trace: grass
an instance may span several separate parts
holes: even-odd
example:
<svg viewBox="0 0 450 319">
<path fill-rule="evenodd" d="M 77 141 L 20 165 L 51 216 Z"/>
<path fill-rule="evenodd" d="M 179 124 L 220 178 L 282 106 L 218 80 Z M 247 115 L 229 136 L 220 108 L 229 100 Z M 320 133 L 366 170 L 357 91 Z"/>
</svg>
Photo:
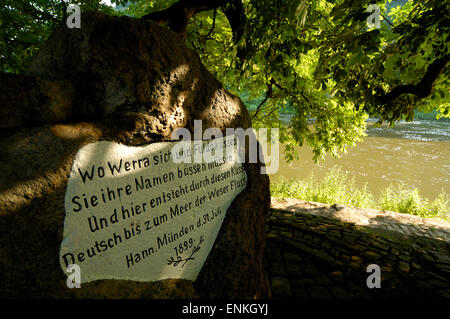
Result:
<svg viewBox="0 0 450 319">
<path fill-rule="evenodd" d="M 401 213 L 410 214 L 428 218 L 435 217 L 450 220 L 449 203 L 449 196 L 443 190 L 434 200 L 430 200 L 421 196 L 417 188 L 409 188 L 403 184 L 391 185 L 382 191 L 381 197 L 377 198 L 367 189 L 367 184 L 363 187 L 356 185 L 354 177 L 350 178 L 348 174 L 335 167 L 327 173 L 323 179 L 319 180 L 312 175 L 308 180 L 291 180 L 281 179 L 280 182 L 271 184 L 271 195 L 275 197 L 287 197 L 329 204 L 339 204 L 357 207 L 394 211 Z"/>
</svg>

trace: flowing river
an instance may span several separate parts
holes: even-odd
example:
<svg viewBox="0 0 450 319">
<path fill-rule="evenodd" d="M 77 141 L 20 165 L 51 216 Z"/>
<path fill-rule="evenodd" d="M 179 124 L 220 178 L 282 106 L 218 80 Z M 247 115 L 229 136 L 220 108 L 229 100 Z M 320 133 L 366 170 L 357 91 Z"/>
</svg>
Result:
<svg viewBox="0 0 450 319">
<path fill-rule="evenodd" d="M 280 154 L 280 167 L 278 172 L 270 176 L 271 182 L 276 182 L 282 177 L 289 179 L 307 179 L 313 173 L 315 177 L 320 179 L 332 168 L 336 166 L 341 168 L 345 172 L 354 177 L 357 185 L 367 184 L 368 188 L 374 195 L 379 196 L 382 190 L 392 184 L 403 183 L 409 187 L 418 188 L 422 196 L 433 199 L 443 190 L 448 194 L 450 193 L 450 122 L 421 120 L 412 122 L 401 122 L 390 128 L 385 126 L 378 128 L 373 127 L 373 122 L 368 122 L 366 133 L 367 137 L 355 147 L 349 149 L 347 154 L 341 154 L 341 158 L 337 159 L 331 156 L 327 156 L 325 161 L 319 161 L 316 165 L 312 160 L 311 147 L 298 147 L 300 160 L 287 163 Z"/>
</svg>

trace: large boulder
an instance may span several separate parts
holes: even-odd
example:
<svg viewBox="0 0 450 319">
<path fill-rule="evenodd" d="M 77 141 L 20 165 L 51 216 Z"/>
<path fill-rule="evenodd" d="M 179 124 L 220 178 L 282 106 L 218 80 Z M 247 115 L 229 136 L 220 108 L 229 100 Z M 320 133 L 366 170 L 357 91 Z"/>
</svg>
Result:
<svg viewBox="0 0 450 319">
<path fill-rule="evenodd" d="M 84 145 L 101 140 L 136 146 L 169 140 L 175 128 L 184 127 L 192 131 L 194 120 L 202 120 L 203 128 L 216 127 L 220 129 L 241 127 L 245 129 L 251 126 L 250 117 L 241 100 L 228 92 L 203 66 L 197 54 L 186 46 L 182 38 L 168 29 L 151 22 L 127 17 L 113 17 L 98 13 L 82 14 L 82 28 L 70 30 L 64 25 L 57 27 L 34 60 L 26 76 L 2 75 L 0 93 L 1 132 L 0 139 L 0 297 L 64 297 L 151 298 L 262 298 L 271 296 L 263 260 L 265 245 L 265 219 L 270 203 L 268 176 L 260 173 L 260 164 L 244 164 L 248 179 L 246 189 L 239 194 L 231 204 L 213 247 L 196 281 L 169 279 L 153 282 L 139 282 L 127 280 L 99 280 L 83 284 L 82 289 L 69 289 L 66 285 L 66 275 L 60 267 L 59 251 L 63 237 L 65 212 L 64 199 L 72 164 L 77 153 Z"/>
</svg>

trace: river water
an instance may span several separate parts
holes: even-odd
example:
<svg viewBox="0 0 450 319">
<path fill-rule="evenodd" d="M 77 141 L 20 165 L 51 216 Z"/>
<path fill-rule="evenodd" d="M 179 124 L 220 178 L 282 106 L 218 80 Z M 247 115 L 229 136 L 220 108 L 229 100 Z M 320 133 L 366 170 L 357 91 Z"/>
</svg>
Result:
<svg viewBox="0 0 450 319">
<path fill-rule="evenodd" d="M 433 199 L 443 190 L 450 195 L 450 122 L 424 120 L 411 122 L 401 122 L 390 128 L 385 126 L 377 128 L 373 126 L 373 121 L 369 120 L 367 124 L 366 137 L 356 147 L 350 148 L 346 154 L 341 154 L 341 158 L 337 159 L 331 156 L 326 156 L 325 162 L 320 160 L 316 165 L 312 160 L 311 148 L 306 146 L 297 148 L 300 156 L 300 160 L 287 163 L 280 154 L 280 167 L 278 173 L 270 175 L 271 183 L 279 180 L 281 176 L 288 179 L 307 179 L 313 171 L 314 177 L 321 178 L 332 168 L 336 166 L 355 177 L 355 183 L 362 186 L 367 183 L 367 187 L 374 195 L 379 196 L 382 190 L 392 184 L 403 183 L 408 186 L 418 188 L 422 196 Z"/>
</svg>

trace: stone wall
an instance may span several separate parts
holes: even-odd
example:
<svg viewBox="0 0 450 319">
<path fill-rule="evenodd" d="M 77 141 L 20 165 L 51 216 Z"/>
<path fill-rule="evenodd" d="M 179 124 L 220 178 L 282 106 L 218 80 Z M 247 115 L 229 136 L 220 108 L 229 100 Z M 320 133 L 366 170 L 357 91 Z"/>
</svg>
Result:
<svg viewBox="0 0 450 319">
<path fill-rule="evenodd" d="M 402 298 L 450 298 L 450 223 L 390 212 L 383 212 L 339 206 L 332 206 L 295 200 L 278 200 L 272 197 L 272 208 L 268 216 L 267 227 L 267 245 L 266 258 L 271 280 L 273 298 L 308 298 L 331 299 L 375 298 L 379 299 Z M 381 288 L 368 288 L 366 282 L 368 275 L 367 266 L 371 264 L 378 264 L 381 269 Z"/>
</svg>

